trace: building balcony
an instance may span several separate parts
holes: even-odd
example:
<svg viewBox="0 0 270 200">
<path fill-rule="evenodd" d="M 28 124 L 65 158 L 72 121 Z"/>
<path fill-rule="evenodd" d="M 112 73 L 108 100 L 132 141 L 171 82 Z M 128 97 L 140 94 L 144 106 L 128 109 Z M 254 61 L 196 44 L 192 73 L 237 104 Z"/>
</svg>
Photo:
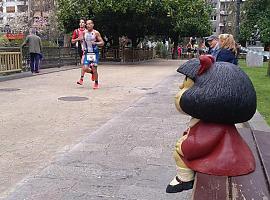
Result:
<svg viewBox="0 0 270 200">
<path fill-rule="evenodd" d="M 219 27 L 224 27 L 226 25 L 223 23 L 219 23 Z"/>
<path fill-rule="evenodd" d="M 220 13 L 220 15 L 227 16 L 228 14 L 228 12 L 224 10 L 221 10 Z"/>
<path fill-rule="evenodd" d="M 7 7 L 11 6 L 24 5 L 28 5 L 28 0 L 27 2 L 21 1 L 18 1 L 14 2 L 8 2 L 0 3 L 0 7 L 2 3 L 2 6 Z"/>
</svg>

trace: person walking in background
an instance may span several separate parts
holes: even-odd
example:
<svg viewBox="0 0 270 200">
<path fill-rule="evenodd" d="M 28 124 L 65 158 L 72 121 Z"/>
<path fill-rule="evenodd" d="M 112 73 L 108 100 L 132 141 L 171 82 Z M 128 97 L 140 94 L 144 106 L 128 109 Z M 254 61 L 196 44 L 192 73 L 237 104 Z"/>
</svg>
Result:
<svg viewBox="0 0 270 200">
<path fill-rule="evenodd" d="M 233 64 L 237 65 L 238 63 L 237 56 L 237 52 L 235 40 L 234 41 L 233 35 L 229 34 L 220 34 L 219 37 L 219 42 L 220 50 L 217 55 L 216 60 L 216 62 L 220 62 L 220 61 L 233 63 Z"/>
<path fill-rule="evenodd" d="M 36 35 L 36 29 L 32 28 L 31 30 L 30 28 L 30 33 L 26 38 L 22 45 L 21 44 L 22 49 L 25 45 L 28 45 L 29 47 L 30 58 L 30 62 L 31 72 L 34 73 L 39 73 L 39 70 L 40 60 L 42 57 L 41 51 L 42 45 L 40 37 Z"/>
<path fill-rule="evenodd" d="M 216 58 L 217 55 L 219 51 L 220 46 L 219 48 L 219 46 L 218 37 L 214 35 L 210 35 L 212 36 L 209 36 L 206 40 L 209 46 L 209 49 L 208 54 L 210 54 L 214 56 Z"/>
<path fill-rule="evenodd" d="M 86 72 L 88 73 L 92 73 L 92 81 L 96 81 L 95 82 L 93 86 L 93 89 L 97 89 L 99 88 L 97 67 L 99 62 L 99 51 L 98 46 L 104 46 L 104 42 L 102 38 L 100 33 L 96 30 L 94 28 L 94 24 L 92 20 L 87 20 L 86 23 L 86 29 L 84 32 L 83 37 L 83 41 L 82 46 L 84 54 L 83 59 L 83 66 L 82 70 L 83 72 L 80 79 L 77 83 L 81 85 L 83 84 L 84 73 Z"/>
<path fill-rule="evenodd" d="M 187 51 L 188 59 L 191 59 L 192 55 L 191 56 L 192 52 L 192 45 L 190 41 L 189 42 L 186 46 Z"/>
<path fill-rule="evenodd" d="M 203 39 L 200 43 L 199 48 L 199 55 L 201 55 L 206 54 L 207 50 L 207 48 L 205 44 L 205 42 Z"/>
</svg>

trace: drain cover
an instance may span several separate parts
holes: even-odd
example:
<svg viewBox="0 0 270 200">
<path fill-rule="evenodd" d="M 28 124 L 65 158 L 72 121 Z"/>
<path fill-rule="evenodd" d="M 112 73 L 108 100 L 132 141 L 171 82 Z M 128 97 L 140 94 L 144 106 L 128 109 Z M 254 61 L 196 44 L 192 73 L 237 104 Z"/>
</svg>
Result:
<svg viewBox="0 0 270 200">
<path fill-rule="evenodd" d="M 0 88 L 0 92 L 9 92 L 21 90 L 17 88 Z"/>
<path fill-rule="evenodd" d="M 141 87 L 137 87 L 138 89 L 143 90 L 151 90 L 152 88 Z"/>
<path fill-rule="evenodd" d="M 145 94 L 149 95 L 154 95 L 159 93 L 157 92 L 150 92 Z"/>
<path fill-rule="evenodd" d="M 58 100 L 67 101 L 85 101 L 89 99 L 87 97 L 73 96 L 65 96 L 67 97 L 62 97 L 58 98 Z"/>
</svg>

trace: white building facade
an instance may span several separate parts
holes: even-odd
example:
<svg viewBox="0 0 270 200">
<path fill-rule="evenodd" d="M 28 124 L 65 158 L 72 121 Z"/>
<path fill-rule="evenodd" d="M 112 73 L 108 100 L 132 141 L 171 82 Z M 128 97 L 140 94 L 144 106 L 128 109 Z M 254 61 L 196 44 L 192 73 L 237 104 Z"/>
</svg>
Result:
<svg viewBox="0 0 270 200">
<path fill-rule="evenodd" d="M 213 11 L 211 15 L 212 29 L 213 34 L 220 35 L 218 34 L 227 33 L 235 34 L 236 18 L 236 8 L 237 0 L 208 0 L 207 2 L 212 5 Z M 246 0 L 242 0 L 241 3 L 242 1 L 244 2 Z"/>
<path fill-rule="evenodd" d="M 17 15 L 23 13 L 28 13 L 28 0 L 0 0 L 0 29 L 3 31 L 9 27 L 11 21 L 14 20 Z"/>
</svg>

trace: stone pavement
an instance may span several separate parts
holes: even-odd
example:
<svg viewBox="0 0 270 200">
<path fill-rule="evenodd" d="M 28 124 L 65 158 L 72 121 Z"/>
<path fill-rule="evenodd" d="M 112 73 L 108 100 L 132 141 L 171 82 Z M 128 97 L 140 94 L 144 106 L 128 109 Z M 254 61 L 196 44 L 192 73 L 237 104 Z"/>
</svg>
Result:
<svg viewBox="0 0 270 200">
<path fill-rule="evenodd" d="M 40 172 L 23 180 L 14 191 L 7 199 L 90 199 L 118 199 L 150 200 L 179 199 L 190 199 L 190 195 L 191 191 L 177 194 L 166 194 L 165 189 L 167 184 L 175 174 L 174 162 L 172 156 L 172 149 L 177 138 L 186 127 L 185 123 L 189 118 L 179 114 L 174 107 L 172 97 L 176 94 L 178 74 L 170 76 L 148 92 L 134 104 L 129 107 L 119 115 L 110 120 L 105 124 L 94 132 L 90 132 L 82 141 L 73 147 L 70 151 L 58 156 L 55 160 Z"/>
<path fill-rule="evenodd" d="M 174 107 L 173 98 L 183 77 L 177 74 L 175 70 L 179 65 L 179 61 L 155 61 L 134 66 L 111 66 L 105 65 L 100 67 L 102 89 L 96 91 L 92 90 L 87 79 L 84 86 L 78 86 L 74 84 L 79 74 L 79 69 L 36 75 L 26 78 L 1 82 L 0 89 L 7 88 L 18 88 L 18 91 L 1 92 L 0 99 L 0 135 L 1 139 L 0 152 L 0 199 L 146 199 L 190 199 L 191 191 L 178 194 L 165 194 L 166 186 L 175 174 L 174 161 L 172 155 L 172 151 L 177 138 L 186 127 L 185 123 L 189 117 L 179 114 Z M 62 102 L 58 97 L 74 96 L 83 97 L 89 100 L 79 102 Z"/>
<path fill-rule="evenodd" d="M 1 142 L 9 135 L 3 132 L 6 130 L 15 137 L 15 141 L 2 145 L 0 149 L 0 161 L 8 155 L 0 167 L 0 175 L 7 178 L 0 177 L 0 181 L 9 187 L 1 194 L 0 199 L 11 200 L 75 199 L 96 200 L 100 199 L 131 200 L 159 200 L 190 199 L 192 190 L 176 194 L 165 194 L 165 188 L 175 174 L 175 167 L 172 152 L 176 140 L 186 128 L 186 123 L 190 117 L 181 114 L 176 111 L 173 98 L 183 77 L 175 72 L 179 61 L 158 61 L 134 67 L 128 66 L 117 67 L 105 66 L 100 69 L 104 77 L 103 87 L 99 91 L 89 92 L 89 86 L 77 87 L 66 83 L 68 79 L 73 81 L 79 72 L 73 70 L 38 76 L 32 76 L 29 80 L 23 79 L 15 81 L 5 82 L 4 86 L 16 86 L 22 88 L 21 94 L 15 94 L 15 98 L 32 105 L 33 112 L 21 112 L 17 102 L 11 94 L 7 93 L 6 98 L 0 98 L 3 105 L 0 109 L 6 113 L 1 115 L 10 121 L 15 116 L 20 120 L 14 121 L 13 128 L 9 128 L 7 121 L 0 118 L 4 128 L 0 130 Z M 69 94 L 90 98 L 90 100 L 83 102 L 55 104 L 54 99 Z M 31 119 L 29 115 L 43 119 L 30 128 L 27 119 Z M 44 84 L 53 84 L 54 78 L 60 78 L 61 87 L 56 84 L 54 89 Z M 15 162 L 25 164 L 14 166 L 6 160 L 15 158 Z M 11 168 L 7 177 L 3 171 L 8 169 L 1 166 L 3 165 Z M 15 180 L 9 185 L 6 180 L 8 178 Z M 75 113 L 79 109 L 85 109 L 81 113 Z M 256 118 L 253 124 L 263 120 Z M 16 177 L 11 177 L 11 173 L 18 173 Z M 44 105 L 34 106 L 39 101 Z M 53 115 L 50 120 L 45 119 L 49 115 Z M 27 90 L 26 86 L 36 88 Z M 18 130 L 23 132 L 19 138 Z M 7 147 L 9 151 L 2 153 Z M 18 147 L 12 150 L 12 145 Z M 34 95 L 36 91 L 39 91 L 38 95 Z M 25 95 L 31 96 L 27 99 Z M 15 109 L 15 112 L 8 109 Z M 26 170 L 21 171 L 20 167 Z M 87 108 L 87 104 L 92 106 Z M 33 151 L 28 151 L 31 147 Z"/>
</svg>

